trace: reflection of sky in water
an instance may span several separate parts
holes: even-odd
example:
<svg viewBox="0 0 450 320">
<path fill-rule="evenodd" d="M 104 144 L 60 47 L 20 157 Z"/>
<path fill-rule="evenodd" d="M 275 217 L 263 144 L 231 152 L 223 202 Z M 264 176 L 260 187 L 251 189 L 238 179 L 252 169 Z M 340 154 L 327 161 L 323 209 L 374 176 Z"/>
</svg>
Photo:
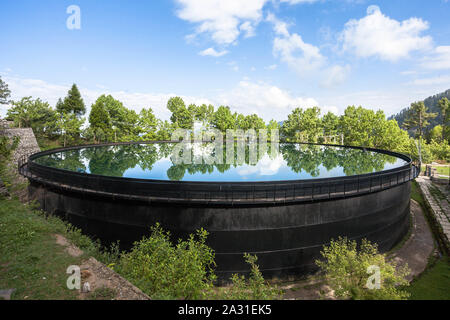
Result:
<svg viewBox="0 0 450 320">
<path fill-rule="evenodd" d="M 344 169 L 346 162 L 360 158 L 350 159 L 354 152 L 359 152 L 364 158 L 369 157 L 373 157 L 373 153 L 369 152 L 361 153 L 356 150 L 344 155 L 344 165 L 340 166 L 336 163 L 335 167 L 328 170 L 321 164 L 314 168 L 315 175 L 303 168 L 300 172 L 295 172 L 288 164 L 288 156 L 284 153 L 280 153 L 273 159 L 267 154 L 261 157 L 255 165 L 244 164 L 237 166 L 230 165 L 226 171 L 221 172 L 214 166 L 208 166 L 213 168 L 212 172 L 201 172 L 189 173 L 187 169 L 189 165 L 179 167 L 180 171 L 185 173 L 179 177 L 184 181 L 222 181 L 226 182 L 239 181 L 272 181 L 325 178 L 333 177 L 346 176 Z M 151 170 L 147 169 L 143 171 L 138 162 L 132 167 L 122 169 L 123 177 L 132 178 L 164 180 L 170 180 L 167 171 L 173 167 L 172 161 L 167 157 L 155 161 L 152 166 Z M 401 159 L 384 156 L 390 159 L 391 163 L 384 161 L 384 168 L 381 170 L 387 170 L 404 165 L 406 162 Z M 86 173 L 91 173 L 90 166 L 92 160 L 84 156 L 76 156 L 75 160 L 84 165 L 86 169 Z M 116 164 L 112 163 L 110 167 L 102 168 L 106 170 L 100 174 L 104 175 L 117 175 L 114 172 Z M 46 165 L 53 166 L 48 158 L 43 157 L 36 160 L 39 163 Z M 297 155 L 302 153 L 291 154 L 290 163 L 297 161 L 301 163 L 302 159 Z M 72 170 L 79 170 L 72 167 L 65 167 L 65 162 L 59 162 L 57 167 Z M 116 152 L 120 149 L 103 149 L 103 151 Z M 111 158 L 120 163 L 121 159 L 116 158 L 115 153 Z M 59 152 L 59 159 L 69 158 Z M 296 146 L 293 151 L 298 152 L 300 149 Z M 377 171 L 373 168 L 372 172 Z M 336 151 L 338 148 L 332 148 Z M 129 154 L 124 157 L 130 157 Z M 383 166 L 383 160 L 380 165 Z"/>
</svg>

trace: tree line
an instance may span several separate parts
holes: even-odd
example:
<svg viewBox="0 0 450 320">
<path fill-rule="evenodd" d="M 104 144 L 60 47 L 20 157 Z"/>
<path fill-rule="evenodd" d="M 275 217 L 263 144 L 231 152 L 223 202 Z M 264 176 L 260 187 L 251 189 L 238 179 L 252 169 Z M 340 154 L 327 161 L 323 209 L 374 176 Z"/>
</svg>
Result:
<svg viewBox="0 0 450 320">
<path fill-rule="evenodd" d="M 167 103 L 167 109 L 171 114 L 170 121 L 158 119 L 151 108 L 144 108 L 138 113 L 110 95 L 101 95 L 91 106 L 90 113 L 86 115 L 86 107 L 77 85 L 73 84 L 66 97 L 59 99 L 54 108 L 39 98 L 25 97 L 18 101 L 11 101 L 12 106 L 7 112 L 7 119 L 13 121 L 16 127 L 32 127 L 39 143 L 43 148 L 60 145 L 64 146 L 85 143 L 118 142 L 160 140 L 170 140 L 172 133 L 179 128 L 192 130 L 195 122 L 205 128 L 215 128 L 225 133 L 227 129 L 269 129 L 278 129 L 282 140 L 292 142 L 331 142 L 339 144 L 373 147 L 406 153 L 418 159 L 420 151 L 423 162 L 440 159 L 445 160 L 450 159 L 450 133 L 449 126 L 450 110 L 448 98 L 442 98 L 438 103 L 440 110 L 440 123 L 430 129 L 429 121 L 437 117 L 436 113 L 429 112 L 423 101 L 412 103 L 405 116 L 401 127 L 395 119 L 387 119 L 383 111 L 375 111 L 361 107 L 348 106 L 340 117 L 330 112 L 322 115 L 319 107 L 305 108 L 295 108 L 288 116 L 286 120 L 280 123 L 274 120 L 266 122 L 256 114 L 246 115 L 232 111 L 229 106 L 222 106 L 186 104 L 181 97 L 171 97 Z M 0 103 L 7 104 L 10 93 L 6 83 L 0 79 Z"/>
</svg>

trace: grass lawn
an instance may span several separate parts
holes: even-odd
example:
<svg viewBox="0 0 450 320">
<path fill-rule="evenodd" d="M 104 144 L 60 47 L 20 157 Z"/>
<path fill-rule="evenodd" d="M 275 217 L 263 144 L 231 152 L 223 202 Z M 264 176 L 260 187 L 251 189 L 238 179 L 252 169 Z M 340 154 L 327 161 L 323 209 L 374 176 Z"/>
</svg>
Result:
<svg viewBox="0 0 450 320">
<path fill-rule="evenodd" d="M 450 167 L 443 167 L 439 166 L 441 167 L 435 167 L 438 174 L 449 176 L 450 174 Z"/>
<path fill-rule="evenodd" d="M 426 208 L 425 202 L 420 191 L 420 188 L 417 182 L 416 181 L 412 181 L 411 186 L 411 198 L 420 204 L 423 209 L 425 210 Z"/>
<path fill-rule="evenodd" d="M 450 257 L 445 256 L 433 264 L 417 279 L 412 282 L 410 286 L 405 289 L 411 294 L 410 300 L 450 300 Z"/>
<path fill-rule="evenodd" d="M 432 260 L 426 270 L 416 279 L 412 282 L 410 286 L 405 288 L 411 295 L 410 300 L 450 300 L 450 258 L 446 256 L 441 259 L 437 260 Z M 412 181 L 411 198 L 418 202 L 422 207 L 423 210 L 428 210 L 417 183 L 418 182 Z"/>
<path fill-rule="evenodd" d="M 0 199 L 0 289 L 16 289 L 10 299 L 76 299 L 78 292 L 67 289 L 66 282 L 69 275 L 65 272 L 70 265 L 79 265 L 95 247 L 91 240 L 69 226 L 59 219 L 52 217 L 46 218 L 43 213 L 23 204 L 18 200 Z M 58 233 L 68 238 L 87 253 L 78 258 L 68 255 L 62 246 L 56 244 L 55 239 L 52 235 Z"/>
</svg>

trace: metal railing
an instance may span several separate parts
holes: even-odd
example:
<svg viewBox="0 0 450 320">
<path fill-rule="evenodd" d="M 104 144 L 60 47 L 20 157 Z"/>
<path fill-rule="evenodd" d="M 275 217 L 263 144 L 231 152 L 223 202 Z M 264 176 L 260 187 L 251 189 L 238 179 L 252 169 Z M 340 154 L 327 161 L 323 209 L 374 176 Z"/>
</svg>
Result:
<svg viewBox="0 0 450 320">
<path fill-rule="evenodd" d="M 43 154 L 25 155 L 20 158 L 18 164 L 19 173 L 31 181 L 54 188 L 91 195 L 136 201 L 208 205 L 220 205 L 233 206 L 237 205 L 280 204 L 317 201 L 350 197 L 381 191 L 403 184 L 416 178 L 420 173 L 420 167 L 412 163 L 411 159 L 405 156 L 381 150 L 385 153 L 401 156 L 404 160 L 409 159 L 408 163 L 402 167 L 374 173 L 344 177 L 302 180 L 261 182 L 204 182 L 168 181 L 112 177 L 81 173 L 48 167 L 33 162 L 34 158 Z"/>
</svg>

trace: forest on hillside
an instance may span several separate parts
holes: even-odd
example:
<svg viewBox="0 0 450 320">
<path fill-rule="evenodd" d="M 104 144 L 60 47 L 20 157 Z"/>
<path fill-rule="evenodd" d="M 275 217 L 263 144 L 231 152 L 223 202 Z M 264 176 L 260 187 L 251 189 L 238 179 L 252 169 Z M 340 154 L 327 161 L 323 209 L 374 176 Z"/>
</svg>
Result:
<svg viewBox="0 0 450 320">
<path fill-rule="evenodd" d="M 437 113 L 437 117 L 430 120 L 427 129 L 429 130 L 436 126 L 441 124 L 442 120 L 442 112 L 439 107 L 438 103 L 442 98 L 446 98 L 450 100 L 450 89 L 443 92 L 429 97 L 423 100 L 424 104 L 428 109 L 432 113 Z M 410 108 L 408 107 L 403 109 L 397 114 L 390 117 L 389 116 L 389 120 L 393 119 L 398 122 L 399 126 L 403 125 L 407 117 Z"/>
</svg>

